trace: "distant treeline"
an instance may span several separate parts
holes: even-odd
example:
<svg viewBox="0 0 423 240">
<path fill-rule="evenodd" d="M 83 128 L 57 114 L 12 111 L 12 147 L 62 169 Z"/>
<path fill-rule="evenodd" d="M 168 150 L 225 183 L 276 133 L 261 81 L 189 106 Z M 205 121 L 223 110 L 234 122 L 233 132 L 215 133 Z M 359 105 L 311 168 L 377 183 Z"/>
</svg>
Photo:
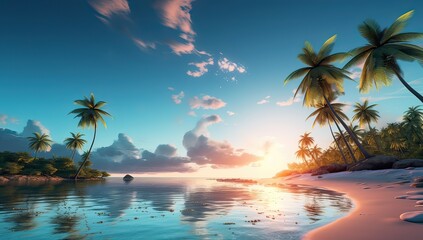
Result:
<svg viewBox="0 0 423 240">
<path fill-rule="evenodd" d="M 66 178 L 70 178 L 75 175 L 77 168 L 72 160 L 66 157 L 55 157 L 47 159 L 43 158 L 37 158 L 31 157 L 29 153 L 23 152 L 9 152 L 0 152 L 0 175 L 21 175 L 44 176 L 56 176 Z M 87 161 L 81 171 L 80 177 L 85 178 L 97 178 L 111 176 L 106 172 L 90 168 L 91 162 Z"/>
</svg>

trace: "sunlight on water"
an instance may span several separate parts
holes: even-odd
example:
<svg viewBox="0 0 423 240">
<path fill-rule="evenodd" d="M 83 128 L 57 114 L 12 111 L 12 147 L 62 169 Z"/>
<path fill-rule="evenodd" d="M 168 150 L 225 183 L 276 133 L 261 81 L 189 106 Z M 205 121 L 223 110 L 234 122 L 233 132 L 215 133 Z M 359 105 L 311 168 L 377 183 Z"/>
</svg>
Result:
<svg viewBox="0 0 423 240">
<path fill-rule="evenodd" d="M 199 179 L 153 178 L 138 178 L 129 183 L 125 183 L 119 178 L 111 178 L 104 182 L 68 182 L 48 185 L 16 186 L 8 185 L 0 187 L 0 236 L 9 238 L 54 239 L 299 239 L 305 232 L 334 220 L 346 214 L 352 207 L 351 201 L 340 194 L 329 190 L 296 186 L 267 186 L 217 182 L 213 180 Z"/>
</svg>

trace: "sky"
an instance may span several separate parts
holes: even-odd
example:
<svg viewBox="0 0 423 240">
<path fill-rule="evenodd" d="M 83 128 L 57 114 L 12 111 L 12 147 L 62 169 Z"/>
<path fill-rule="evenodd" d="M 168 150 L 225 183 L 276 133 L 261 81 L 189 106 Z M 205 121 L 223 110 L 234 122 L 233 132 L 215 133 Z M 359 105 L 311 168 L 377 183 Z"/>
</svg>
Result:
<svg viewBox="0 0 423 240">
<path fill-rule="evenodd" d="M 284 86 L 283 81 L 288 74 L 303 65 L 296 57 L 307 40 L 317 49 L 330 37 L 337 34 L 334 52 L 348 51 L 365 43 L 356 27 L 369 17 L 375 20 L 385 27 L 406 12 L 414 8 L 415 12 L 405 31 L 423 32 L 423 1 L 367 1 L 303 0 L 299 1 L 253 0 L 153 0 L 134 1 L 128 0 L 40 0 L 36 1 L 4 0 L 0 2 L 0 130 L 0 150 L 19 150 L 25 146 L 22 139 L 33 131 L 47 132 L 56 144 L 51 151 L 66 154 L 62 141 L 72 132 L 82 132 L 90 143 L 93 130 L 77 128 L 78 120 L 68 113 L 77 107 L 73 102 L 94 93 L 96 99 L 108 102 L 104 109 L 113 116 L 106 119 L 108 128 L 99 127 L 93 155 L 94 166 L 113 172 L 142 174 L 146 176 L 205 177 L 269 177 L 287 167 L 287 163 L 297 161 L 294 155 L 299 137 L 305 132 L 311 132 L 317 144 L 325 149 L 331 141 L 331 136 L 327 127 L 312 127 L 312 120 L 305 121 L 313 109 L 302 106 L 301 96 L 293 99 L 293 91 L 299 84 L 298 79 Z M 413 96 L 395 79 L 391 86 L 360 95 L 355 81 L 345 81 L 345 94 L 337 100 L 349 105 L 343 110 L 352 118 L 352 105 L 365 99 L 376 104 L 381 117 L 376 126 L 381 127 L 390 122 L 399 121 L 403 112 L 409 107 L 419 105 L 418 99 Z M 423 69 L 418 63 L 403 63 L 404 78 L 419 92 L 423 92 Z M 353 78 L 358 79 L 360 68 L 351 69 Z"/>
</svg>

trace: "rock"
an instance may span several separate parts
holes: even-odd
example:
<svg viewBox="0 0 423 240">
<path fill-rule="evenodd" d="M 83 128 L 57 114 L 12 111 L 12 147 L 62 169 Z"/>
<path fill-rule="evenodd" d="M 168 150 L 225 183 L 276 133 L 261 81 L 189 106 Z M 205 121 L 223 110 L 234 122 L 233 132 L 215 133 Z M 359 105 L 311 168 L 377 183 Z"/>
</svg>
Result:
<svg viewBox="0 0 423 240">
<path fill-rule="evenodd" d="M 124 176 L 123 179 L 124 181 L 129 182 L 127 181 L 131 181 L 135 178 L 128 174 Z"/>
<path fill-rule="evenodd" d="M 392 168 L 397 169 L 402 169 L 412 167 L 412 168 L 419 167 L 423 167 L 423 159 L 403 159 L 398 161 L 393 164 Z"/>
<path fill-rule="evenodd" d="M 409 196 L 405 195 L 399 195 L 401 196 L 396 196 L 395 199 L 405 199 Z"/>
<path fill-rule="evenodd" d="M 409 195 L 423 195 L 423 191 L 419 190 L 421 191 L 407 191 L 406 194 Z"/>
<path fill-rule="evenodd" d="M 409 167 L 405 168 L 405 170 L 414 170 L 416 168 L 412 167 Z"/>
<path fill-rule="evenodd" d="M 3 184 L 9 182 L 9 179 L 5 177 L 1 176 L 0 177 L 0 184 Z"/>
<path fill-rule="evenodd" d="M 413 180 L 414 183 L 419 183 L 423 182 L 423 176 L 417 176 L 419 177 L 415 177 Z"/>
<path fill-rule="evenodd" d="M 418 188 L 423 188 L 423 182 L 418 182 L 420 183 L 413 183 L 409 186 L 413 187 Z"/>
<path fill-rule="evenodd" d="M 423 200 L 423 195 L 409 195 L 407 198 L 407 199 L 412 200 Z"/>
<path fill-rule="evenodd" d="M 420 200 L 415 203 L 418 205 L 423 205 L 423 200 Z"/>
<path fill-rule="evenodd" d="M 347 169 L 347 165 L 343 164 L 329 164 L 331 165 L 322 166 L 314 170 L 313 170 L 311 175 L 313 176 L 317 175 L 321 175 L 329 173 L 333 173 L 337 172 L 346 171 Z"/>
<path fill-rule="evenodd" d="M 353 171 L 370 170 L 388 169 L 392 168 L 393 164 L 399 160 L 395 157 L 389 156 L 378 155 L 378 156 L 371 157 L 360 162 L 354 165 L 347 170 Z"/>
<path fill-rule="evenodd" d="M 423 223 L 423 211 L 414 211 L 410 212 L 406 212 L 400 215 L 400 218 L 401 220 L 416 223 Z"/>
</svg>

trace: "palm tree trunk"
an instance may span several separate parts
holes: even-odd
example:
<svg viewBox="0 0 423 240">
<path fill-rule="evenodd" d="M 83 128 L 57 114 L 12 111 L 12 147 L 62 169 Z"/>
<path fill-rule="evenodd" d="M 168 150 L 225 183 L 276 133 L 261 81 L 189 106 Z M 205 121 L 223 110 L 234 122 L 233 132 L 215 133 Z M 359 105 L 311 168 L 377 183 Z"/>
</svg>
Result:
<svg viewBox="0 0 423 240">
<path fill-rule="evenodd" d="M 354 133 L 351 130 L 344 122 L 334 110 L 326 96 L 323 94 L 324 100 L 325 98 L 326 103 L 329 107 L 331 111 L 339 122 L 341 123 L 347 132 L 348 132 L 352 139 L 363 154 L 366 159 L 372 156 L 364 149 L 364 148 L 358 140 Z M 320 85 L 322 84 L 319 80 L 319 83 L 322 90 L 324 88 Z M 323 91 L 321 92 L 323 93 Z"/>
<path fill-rule="evenodd" d="M 375 142 L 376 144 L 377 149 L 380 153 L 381 149 L 380 145 L 376 136 L 376 133 L 374 136 L 372 133 Z M 370 122 L 368 122 L 369 132 L 371 132 L 371 129 Z"/>
<path fill-rule="evenodd" d="M 397 76 L 398 78 L 405 87 L 416 97 L 423 103 L 423 96 L 420 94 L 409 85 L 397 70 L 394 68 L 393 70 Z"/>
<path fill-rule="evenodd" d="M 32 161 L 35 161 L 37 157 L 38 151 L 35 151 L 34 156 L 34 160 Z"/>
<path fill-rule="evenodd" d="M 72 153 L 71 158 L 72 162 L 75 164 L 74 160 L 75 152 L 76 154 L 76 149 L 74 149 Z"/>
<path fill-rule="evenodd" d="M 89 149 L 84 160 L 83 161 L 76 174 L 74 177 L 75 180 L 77 180 L 77 178 L 80 173 L 80 172 L 88 159 L 89 159 L 89 156 L 91 152 L 92 148 L 96 138 L 96 134 L 97 124 L 95 121 L 94 128 L 94 133 L 93 140 Z"/>
<path fill-rule="evenodd" d="M 357 160 L 351 148 L 351 147 L 346 139 L 346 138 L 343 132 L 338 124 L 337 120 L 331 115 L 332 118 L 337 128 L 340 133 L 343 140 L 347 148 L 347 149 L 351 156 L 354 163 L 358 162 L 357 161 Z"/>
<path fill-rule="evenodd" d="M 328 118 L 328 123 L 330 130 L 332 136 L 340 152 L 345 164 L 349 164 L 348 163 L 344 154 L 339 144 L 334 135 L 329 119 Z"/>
</svg>

